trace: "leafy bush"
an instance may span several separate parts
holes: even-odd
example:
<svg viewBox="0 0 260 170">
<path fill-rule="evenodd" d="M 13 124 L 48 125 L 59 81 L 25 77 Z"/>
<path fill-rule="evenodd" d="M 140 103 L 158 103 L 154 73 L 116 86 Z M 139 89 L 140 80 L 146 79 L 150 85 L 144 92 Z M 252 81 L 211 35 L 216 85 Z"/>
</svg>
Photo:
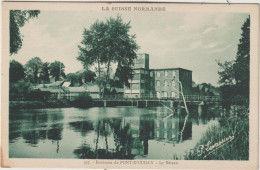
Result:
<svg viewBox="0 0 260 170">
<path fill-rule="evenodd" d="M 51 93 L 48 91 L 44 91 L 36 90 L 32 90 L 34 91 L 30 91 L 26 96 L 26 99 L 29 101 L 48 101 L 49 97 L 50 99 Z"/>
<path fill-rule="evenodd" d="M 25 100 L 28 95 L 32 90 L 31 85 L 32 87 L 31 83 L 23 79 L 19 80 L 19 81 L 15 83 L 11 83 L 10 85 L 9 94 L 10 100 Z"/>
<path fill-rule="evenodd" d="M 237 95 L 233 97 L 232 102 L 234 105 L 247 106 L 249 106 L 249 100 L 247 99 L 250 99 L 243 96 L 239 95 Z"/>
<path fill-rule="evenodd" d="M 80 95 L 73 101 L 73 105 L 74 107 L 83 108 L 87 108 L 92 107 L 92 98 L 86 93 Z"/>
<path fill-rule="evenodd" d="M 190 160 L 204 160 L 202 159 L 211 160 L 249 160 L 249 127 L 248 110 L 240 108 L 236 110 L 238 113 L 232 116 L 223 117 L 219 121 L 219 125 L 214 125 L 208 129 L 200 141 L 192 151 L 188 153 L 187 152 L 183 159 Z M 209 141 L 211 142 L 211 146 L 218 143 L 229 136 L 233 136 L 234 138 L 233 140 L 213 150 L 214 152 L 207 151 L 200 155 L 198 154 L 198 150 L 202 144 L 203 145 L 206 146 Z M 181 157 L 177 155 L 174 159 L 181 159 Z"/>
</svg>

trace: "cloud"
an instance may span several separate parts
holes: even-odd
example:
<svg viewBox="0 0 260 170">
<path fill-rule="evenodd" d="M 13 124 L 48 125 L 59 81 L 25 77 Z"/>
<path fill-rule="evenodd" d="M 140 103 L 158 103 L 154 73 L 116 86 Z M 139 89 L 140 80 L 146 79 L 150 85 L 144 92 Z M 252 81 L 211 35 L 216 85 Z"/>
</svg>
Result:
<svg viewBox="0 0 260 170">
<path fill-rule="evenodd" d="M 217 46 L 218 44 L 218 42 L 213 42 L 209 44 L 204 46 L 204 48 L 213 48 Z"/>
<path fill-rule="evenodd" d="M 220 53 L 225 51 L 226 50 L 227 50 L 233 46 L 235 46 L 235 44 L 229 44 L 228 46 L 224 47 L 217 48 L 211 51 L 210 53 Z"/>
<path fill-rule="evenodd" d="M 211 26 L 213 27 L 209 27 L 205 29 L 202 33 L 203 34 L 204 34 L 208 33 L 217 29 L 217 27 L 215 26 Z"/>
<path fill-rule="evenodd" d="M 192 43 L 191 43 L 188 49 L 189 50 L 197 49 L 198 48 L 202 46 L 202 42 L 201 41 L 197 41 Z"/>
</svg>

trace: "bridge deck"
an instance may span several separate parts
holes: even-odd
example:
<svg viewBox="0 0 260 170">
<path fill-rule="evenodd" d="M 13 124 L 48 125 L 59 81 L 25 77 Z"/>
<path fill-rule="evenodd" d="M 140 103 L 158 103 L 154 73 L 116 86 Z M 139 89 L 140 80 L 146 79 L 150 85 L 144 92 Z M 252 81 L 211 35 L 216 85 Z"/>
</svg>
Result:
<svg viewBox="0 0 260 170">
<path fill-rule="evenodd" d="M 181 98 L 163 97 L 159 98 L 155 97 L 145 97 L 127 98 L 120 96 L 107 96 L 103 98 L 95 98 L 92 100 L 97 101 L 174 101 L 181 102 L 184 100 Z M 220 97 L 218 96 L 200 96 L 190 95 L 186 95 L 185 98 L 186 102 L 202 102 L 200 101 L 209 102 L 220 102 Z"/>
</svg>

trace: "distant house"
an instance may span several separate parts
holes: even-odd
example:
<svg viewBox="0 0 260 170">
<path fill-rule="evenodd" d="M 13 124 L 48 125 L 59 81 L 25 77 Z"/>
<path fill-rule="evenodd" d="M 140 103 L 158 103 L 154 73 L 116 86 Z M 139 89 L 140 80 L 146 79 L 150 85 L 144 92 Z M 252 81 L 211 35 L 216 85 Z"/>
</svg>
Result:
<svg viewBox="0 0 260 170">
<path fill-rule="evenodd" d="M 218 96 L 219 94 L 219 92 L 218 88 L 211 86 L 207 85 L 209 84 L 204 83 L 202 84 L 193 84 L 192 87 L 192 95 L 207 96 Z"/>
<path fill-rule="evenodd" d="M 60 98 L 64 97 L 64 89 L 62 88 L 64 81 L 56 81 L 56 82 L 49 84 L 40 84 L 36 86 L 32 89 L 37 90 L 48 92 L 52 93 L 51 94 L 51 96 L 58 98 Z"/>
<path fill-rule="evenodd" d="M 97 84 L 89 83 L 88 84 L 84 83 L 84 85 L 87 91 L 92 98 L 100 98 L 99 86 Z"/>
<path fill-rule="evenodd" d="M 69 95 L 70 99 L 70 100 L 74 100 L 75 99 L 82 94 L 87 93 L 87 92 L 84 86 L 80 86 L 82 87 L 69 87 L 67 88 L 68 90 Z"/>
<path fill-rule="evenodd" d="M 99 93 L 99 89 L 98 85 L 91 83 L 85 83 L 81 86 L 77 87 L 69 87 L 68 84 L 64 84 L 66 85 L 66 89 L 69 94 L 71 100 L 75 100 L 74 99 L 82 94 L 86 93 L 90 95 L 93 98 L 98 98 L 100 97 Z"/>
</svg>

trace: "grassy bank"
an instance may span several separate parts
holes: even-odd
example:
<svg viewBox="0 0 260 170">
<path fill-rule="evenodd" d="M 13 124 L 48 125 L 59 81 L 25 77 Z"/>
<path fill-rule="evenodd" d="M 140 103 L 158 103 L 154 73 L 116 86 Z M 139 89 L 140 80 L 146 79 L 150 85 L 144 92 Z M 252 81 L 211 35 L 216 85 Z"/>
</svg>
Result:
<svg viewBox="0 0 260 170">
<path fill-rule="evenodd" d="M 71 106 L 70 102 L 66 100 L 54 100 L 50 101 L 9 101 L 9 109 L 31 109 L 48 108 L 54 108 L 69 107 Z"/>
<path fill-rule="evenodd" d="M 195 148 L 185 155 L 184 159 L 189 160 L 249 160 L 249 125 L 248 112 L 245 108 L 245 110 L 236 110 L 228 116 L 223 116 L 225 117 L 220 118 L 218 126 L 213 126 L 206 131 L 206 133 L 198 143 Z M 176 159 L 183 159 L 183 158 L 177 156 Z"/>
</svg>

